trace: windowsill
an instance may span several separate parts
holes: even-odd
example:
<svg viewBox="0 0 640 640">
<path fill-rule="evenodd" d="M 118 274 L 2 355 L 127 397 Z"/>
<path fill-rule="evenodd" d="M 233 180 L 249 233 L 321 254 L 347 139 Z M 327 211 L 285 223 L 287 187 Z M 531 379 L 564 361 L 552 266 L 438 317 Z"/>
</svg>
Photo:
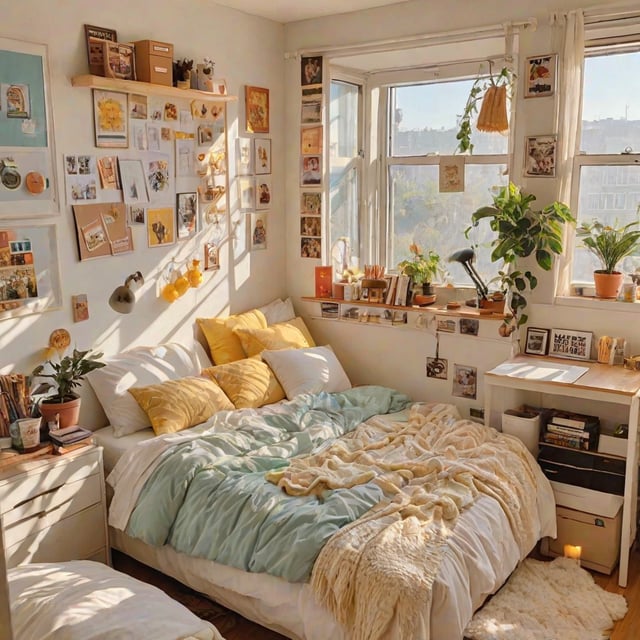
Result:
<svg viewBox="0 0 640 640">
<path fill-rule="evenodd" d="M 633 303 L 623 302 L 615 300 L 604 299 L 588 296 L 556 296 L 554 301 L 556 305 L 565 307 L 595 309 L 619 312 L 630 312 L 635 313 L 640 312 L 640 300 Z"/>
</svg>

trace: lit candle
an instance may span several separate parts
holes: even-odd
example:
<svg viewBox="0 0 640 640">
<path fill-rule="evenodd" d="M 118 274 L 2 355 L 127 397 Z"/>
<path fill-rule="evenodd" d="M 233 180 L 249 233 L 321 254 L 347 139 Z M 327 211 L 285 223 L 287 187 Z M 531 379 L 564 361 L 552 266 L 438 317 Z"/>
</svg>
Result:
<svg viewBox="0 0 640 640">
<path fill-rule="evenodd" d="M 576 546 L 568 544 L 564 544 L 564 557 L 570 558 L 576 560 L 578 564 L 580 564 L 581 552 L 582 549 L 581 546 Z"/>
</svg>

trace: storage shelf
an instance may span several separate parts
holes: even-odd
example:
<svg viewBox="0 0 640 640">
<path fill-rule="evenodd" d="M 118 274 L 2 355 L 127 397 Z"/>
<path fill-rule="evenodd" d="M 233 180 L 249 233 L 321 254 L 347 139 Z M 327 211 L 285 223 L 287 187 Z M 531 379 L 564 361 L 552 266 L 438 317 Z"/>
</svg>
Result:
<svg viewBox="0 0 640 640">
<path fill-rule="evenodd" d="M 322 302 L 335 303 L 340 305 L 359 306 L 363 306 L 384 309 L 428 313 L 432 313 L 438 315 L 456 317 L 470 317 L 502 321 L 507 316 L 503 313 L 498 313 L 490 311 L 480 310 L 463 306 L 458 309 L 448 309 L 434 305 L 422 306 L 401 306 L 379 303 L 374 303 L 363 300 L 354 300 L 348 301 L 343 299 L 331 298 L 323 298 L 302 296 L 301 300 L 308 302 L 324 303 Z"/>
<path fill-rule="evenodd" d="M 221 102 L 237 101 L 237 96 L 229 95 L 220 95 L 193 89 L 179 89 L 175 87 L 144 82 L 105 77 L 86 74 L 71 77 L 72 86 L 117 91 L 147 95 L 155 95 L 170 96 L 176 98 L 187 98 Z"/>
</svg>

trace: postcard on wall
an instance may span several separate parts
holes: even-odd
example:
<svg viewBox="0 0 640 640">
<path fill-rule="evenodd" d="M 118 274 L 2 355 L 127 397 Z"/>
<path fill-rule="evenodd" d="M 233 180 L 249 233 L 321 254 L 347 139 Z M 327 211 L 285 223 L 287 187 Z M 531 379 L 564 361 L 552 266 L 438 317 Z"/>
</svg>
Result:
<svg viewBox="0 0 640 640">
<path fill-rule="evenodd" d="M 205 271 L 210 270 L 219 270 L 220 268 L 219 247 L 214 243 L 204 243 L 204 267 Z"/>
<path fill-rule="evenodd" d="M 118 156 L 105 156 L 97 159 L 97 163 L 102 189 L 107 190 L 118 190 L 121 188 L 120 184 L 118 166 Z"/>
<path fill-rule="evenodd" d="M 300 211 L 301 215 L 320 215 L 322 206 L 322 192 L 318 191 L 311 191 L 307 192 L 302 192 L 301 197 L 301 202 Z"/>
<path fill-rule="evenodd" d="M 305 154 L 319 154 L 322 152 L 323 136 L 323 127 L 321 126 L 302 127 L 300 134 L 300 153 Z"/>
<path fill-rule="evenodd" d="M 139 119 L 146 120 L 148 116 L 148 97 L 140 94 L 130 94 L 128 103 L 129 105 L 129 114 L 132 119 Z"/>
<path fill-rule="evenodd" d="M 94 156 L 86 155 L 70 155 L 68 154 L 64 156 L 65 177 L 65 187 L 68 205 L 84 201 L 98 201 L 98 180 L 96 160 Z"/>
<path fill-rule="evenodd" d="M 237 171 L 238 175 L 253 175 L 253 139 L 247 138 L 237 138 L 236 143 L 237 147 L 236 151 L 237 155 Z"/>
<path fill-rule="evenodd" d="M 441 156 L 439 162 L 439 191 L 444 193 L 453 192 L 464 192 L 465 156 Z"/>
<path fill-rule="evenodd" d="M 531 57 L 526 59 L 525 70 L 525 98 L 552 96 L 555 92 L 557 61 L 557 54 L 550 54 L 541 56 Z"/>
<path fill-rule="evenodd" d="M 251 213 L 251 249 L 256 250 L 267 249 L 267 215 L 263 213 Z"/>
<path fill-rule="evenodd" d="M 88 299 L 87 294 L 77 294 L 72 296 L 72 302 L 73 318 L 74 322 L 79 322 L 84 321 L 89 319 L 89 312 Z"/>
<path fill-rule="evenodd" d="M 321 237 L 321 216 L 303 216 L 301 219 L 301 224 L 300 235 L 308 237 Z"/>
<path fill-rule="evenodd" d="M 198 209 L 197 202 L 197 192 L 189 192 L 187 193 L 177 193 L 176 200 L 177 239 L 182 240 L 195 236 L 198 230 L 198 220 L 197 213 Z"/>
<path fill-rule="evenodd" d="M 252 86 L 245 86 L 245 99 L 246 131 L 250 133 L 269 133 L 269 120 L 270 116 L 269 97 L 269 89 Z"/>
<path fill-rule="evenodd" d="M 254 178 L 248 177 L 243 177 L 238 179 L 239 198 L 240 208 L 244 210 L 253 209 L 255 206 L 255 185 Z"/>
<path fill-rule="evenodd" d="M 255 155 L 255 174 L 271 174 L 271 139 L 260 138 L 254 141 Z"/>
<path fill-rule="evenodd" d="M 149 198 L 150 202 L 154 203 L 165 202 L 167 203 L 172 200 L 173 181 L 169 156 L 165 154 L 147 154 L 143 160 Z"/>
<path fill-rule="evenodd" d="M 321 238 L 301 238 L 301 254 L 300 254 L 302 258 L 314 258 L 321 259 Z"/>
<path fill-rule="evenodd" d="M 271 176 L 261 176 L 256 179 L 256 209 L 266 209 L 270 208 L 272 201 L 272 193 Z"/>
<path fill-rule="evenodd" d="M 175 243 L 175 216 L 173 207 L 164 207 L 162 208 L 151 208 L 147 210 L 147 225 L 148 247 L 156 247 L 168 245 Z"/>
<path fill-rule="evenodd" d="M 128 112 L 127 93 L 99 90 L 93 89 L 95 141 L 95 147 L 128 148 Z"/>
<path fill-rule="evenodd" d="M 317 124 L 322 122 L 322 96 L 321 92 L 314 91 L 309 93 L 304 93 L 309 90 L 303 89 L 301 105 L 301 124 Z"/>
<path fill-rule="evenodd" d="M 526 137 L 525 148 L 525 164 L 524 175 L 528 177 L 555 177 L 556 167 L 556 157 L 557 135 L 544 135 L 542 136 L 532 136 Z"/>
<path fill-rule="evenodd" d="M 141 160 L 135 159 L 119 159 L 119 166 L 124 202 L 128 204 L 148 203 L 149 199 L 147 191 L 147 182 L 144 175 L 143 166 Z"/>
<path fill-rule="evenodd" d="M 301 166 L 301 174 L 300 178 L 301 182 L 301 186 L 305 186 L 320 185 L 322 180 L 321 168 L 322 164 L 322 155 L 310 155 L 308 156 L 302 156 L 300 160 Z"/>
<path fill-rule="evenodd" d="M 464 365 L 454 364 L 454 371 L 452 395 L 465 398 L 474 399 L 476 398 L 477 390 L 477 368 L 475 367 Z"/>
<path fill-rule="evenodd" d="M 162 145 L 162 128 L 155 124 L 150 123 L 146 123 L 146 127 L 147 147 L 149 151 L 157 152 L 161 151 Z"/>
<path fill-rule="evenodd" d="M 301 56 L 301 84 L 302 86 L 322 84 L 323 78 L 323 60 L 322 56 Z"/>
<path fill-rule="evenodd" d="M 138 205 L 129 205 L 129 225 L 145 225 L 145 207 Z"/>
<path fill-rule="evenodd" d="M 175 143 L 176 177 L 193 177 L 195 174 L 195 164 L 194 160 L 195 156 L 195 139 L 176 139 Z"/>
<path fill-rule="evenodd" d="M 138 121 L 131 122 L 131 147 L 137 151 L 146 151 L 148 147 L 147 129 L 146 122 Z"/>
</svg>

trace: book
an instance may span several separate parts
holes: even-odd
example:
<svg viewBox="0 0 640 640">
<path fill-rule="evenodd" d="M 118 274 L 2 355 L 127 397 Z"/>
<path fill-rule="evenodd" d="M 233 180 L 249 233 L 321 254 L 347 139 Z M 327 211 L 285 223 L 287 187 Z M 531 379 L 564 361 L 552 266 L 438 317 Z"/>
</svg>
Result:
<svg viewBox="0 0 640 640">
<path fill-rule="evenodd" d="M 93 433 L 89 430 L 79 426 L 72 426 L 66 428 L 49 431 L 49 438 L 54 445 L 64 446 L 72 444 L 88 438 L 92 437 Z"/>
<path fill-rule="evenodd" d="M 396 274 L 391 274 L 384 277 L 388 283 L 386 292 L 385 297 L 385 304 L 391 305 L 394 303 L 398 277 Z"/>
<path fill-rule="evenodd" d="M 394 301 L 394 306 L 407 306 L 407 297 L 409 289 L 410 281 L 410 277 L 403 275 L 399 275 L 397 280 L 396 291 Z"/>
<path fill-rule="evenodd" d="M 551 418 L 554 423 L 558 425 L 576 428 L 585 428 L 586 426 L 599 425 L 599 417 L 585 414 L 574 413 L 565 411 L 555 410 L 551 413 Z"/>
<path fill-rule="evenodd" d="M 585 450 L 589 450 L 589 441 L 585 439 L 549 432 L 543 434 L 543 441 L 547 443 L 574 449 Z"/>
<path fill-rule="evenodd" d="M 93 437 L 88 437 L 81 440 L 71 443 L 63 445 L 56 444 L 52 442 L 53 453 L 59 455 L 63 455 L 79 448 L 82 448 L 95 443 Z"/>
<path fill-rule="evenodd" d="M 547 431 L 560 434 L 566 435 L 570 437 L 575 437 L 589 439 L 591 434 L 587 431 L 570 427 L 559 425 L 552 423 L 548 423 L 546 427 Z"/>
</svg>

